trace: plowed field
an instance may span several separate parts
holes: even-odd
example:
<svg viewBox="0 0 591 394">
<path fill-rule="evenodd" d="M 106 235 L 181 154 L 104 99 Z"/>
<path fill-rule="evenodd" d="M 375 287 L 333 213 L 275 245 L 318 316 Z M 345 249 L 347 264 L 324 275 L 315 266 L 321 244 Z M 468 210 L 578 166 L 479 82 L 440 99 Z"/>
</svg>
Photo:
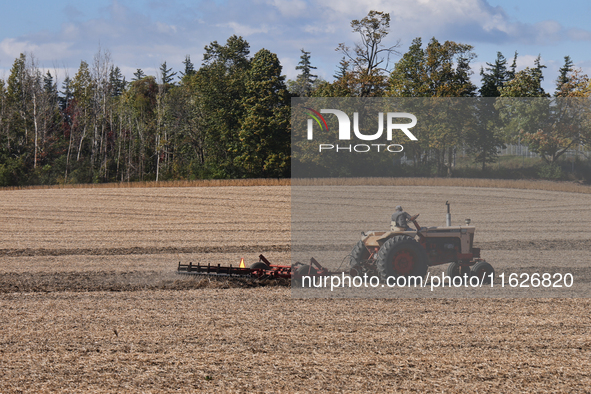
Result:
<svg viewBox="0 0 591 394">
<path fill-rule="evenodd" d="M 0 312 L 0 392 L 304 392 L 308 391 L 351 392 L 433 391 L 444 392 L 591 392 L 591 302 L 587 299 L 293 299 L 289 288 L 280 284 L 179 277 L 175 272 L 178 261 L 235 265 L 242 257 L 253 263 L 261 252 L 272 262 L 289 263 L 291 254 L 290 187 L 260 187 L 64 189 L 0 191 Z M 498 271 L 518 264 L 524 267 L 568 261 L 583 273 L 590 266 L 591 195 L 550 191 L 483 188 L 399 186 L 395 195 L 362 187 L 348 189 L 343 198 L 371 201 L 363 211 L 356 202 L 346 212 L 362 231 L 386 228 L 393 206 L 400 204 L 411 213 L 421 213 L 421 225 L 443 225 L 446 199 L 451 201 L 454 222 L 469 217 L 477 228 L 476 243 Z M 321 203 L 309 205 L 317 219 L 312 225 L 332 232 L 341 246 L 353 245 L 360 236 L 326 224 Z M 324 246 L 311 237 L 307 245 L 322 256 Z"/>
</svg>

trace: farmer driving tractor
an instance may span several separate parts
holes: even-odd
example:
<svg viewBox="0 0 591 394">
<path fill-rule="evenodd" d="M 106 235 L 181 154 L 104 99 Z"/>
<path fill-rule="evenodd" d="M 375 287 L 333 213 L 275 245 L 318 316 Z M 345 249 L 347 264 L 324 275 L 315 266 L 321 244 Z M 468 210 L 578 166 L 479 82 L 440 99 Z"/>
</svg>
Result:
<svg viewBox="0 0 591 394">
<path fill-rule="evenodd" d="M 402 209 L 400 205 L 395 207 L 396 211 L 393 214 L 391 219 L 392 223 L 391 222 L 392 227 L 397 227 L 403 229 L 406 231 L 410 230 L 410 227 L 408 225 L 408 221 L 413 219 L 412 218 L 412 217 Z"/>
</svg>

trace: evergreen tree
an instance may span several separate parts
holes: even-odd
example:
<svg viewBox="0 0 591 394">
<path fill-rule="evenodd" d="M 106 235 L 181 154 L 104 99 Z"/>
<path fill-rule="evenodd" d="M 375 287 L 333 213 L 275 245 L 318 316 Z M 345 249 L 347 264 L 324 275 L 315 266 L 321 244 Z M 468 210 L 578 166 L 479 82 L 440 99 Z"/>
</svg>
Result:
<svg viewBox="0 0 591 394">
<path fill-rule="evenodd" d="M 160 69 L 162 84 L 166 85 L 171 84 L 172 80 L 173 82 L 174 76 L 178 73 L 174 72 L 171 73 L 172 69 L 173 68 L 167 68 L 167 64 L 165 60 L 165 62 L 161 64 Z"/>
<path fill-rule="evenodd" d="M 61 94 L 59 98 L 59 104 L 61 111 L 65 111 L 73 97 L 72 86 L 72 82 L 69 76 L 68 77 L 67 75 L 62 84 L 62 89 Z"/>
<path fill-rule="evenodd" d="M 138 68 L 134 74 L 133 73 L 134 77 L 132 80 L 132 81 L 136 81 L 140 80 L 145 77 L 146 77 L 146 75 L 142 69 Z"/>
<path fill-rule="evenodd" d="M 339 65 L 333 76 L 336 80 L 341 80 L 345 78 L 346 78 L 347 74 L 349 71 L 349 63 L 344 56 L 339 63 Z"/>
<path fill-rule="evenodd" d="M 121 70 L 117 67 L 111 66 L 109 74 L 109 82 L 111 94 L 114 97 L 119 97 L 124 91 L 126 87 L 127 83 L 124 76 L 122 75 Z"/>
<path fill-rule="evenodd" d="M 191 62 L 190 55 L 186 55 L 185 60 L 181 63 L 185 66 L 184 71 L 180 71 L 181 76 L 180 77 L 181 81 L 185 76 L 191 76 L 195 74 L 194 64 Z"/>
<path fill-rule="evenodd" d="M 57 94 L 57 87 L 54 83 L 53 81 L 53 77 L 49 71 L 47 71 L 47 72 L 43 79 L 44 81 L 44 90 L 46 94 L 51 95 Z"/>
<path fill-rule="evenodd" d="M 535 66 L 536 66 L 533 70 L 533 74 L 538 81 L 540 98 L 541 97 L 548 97 L 549 95 L 545 93 L 544 89 L 542 88 L 541 84 L 544 78 L 543 75 L 543 69 L 548 67 L 545 67 L 547 66 L 541 64 L 541 55 L 538 55 L 538 56 L 534 62 Z"/>
<path fill-rule="evenodd" d="M 504 146 L 499 130 L 500 126 L 498 118 L 498 112 L 495 108 L 493 102 L 487 99 L 479 101 L 477 108 L 476 121 L 476 127 L 466 131 L 466 141 L 468 151 L 472 156 L 475 163 L 479 163 L 484 173 L 487 164 L 496 162 L 498 155 L 498 149 Z M 493 64 L 486 62 L 486 69 L 481 69 L 482 85 L 479 90 L 481 97 L 498 97 L 502 94 L 500 90 L 510 78 L 511 71 L 507 70 L 506 60 L 501 52 L 497 52 L 497 56 Z M 511 69 L 515 69 L 516 54 L 511 67 Z"/>
<path fill-rule="evenodd" d="M 516 73 L 517 64 L 516 63 L 518 55 L 518 53 L 519 52 L 515 51 L 512 63 L 508 71 L 507 72 L 507 80 L 510 80 L 514 78 Z"/>
<path fill-rule="evenodd" d="M 296 70 L 301 70 L 301 73 L 297 77 L 295 85 L 294 93 L 299 96 L 309 96 L 313 88 L 313 85 L 316 80 L 317 76 L 312 74 L 311 71 L 317 67 L 312 66 L 310 60 L 310 52 L 308 52 L 303 49 L 301 49 L 302 54 L 300 58 L 300 61 L 296 67 Z"/>
<path fill-rule="evenodd" d="M 559 70 L 559 75 L 556 81 L 556 89 L 554 95 L 557 96 L 561 96 L 565 95 L 565 91 L 571 81 L 571 77 L 570 75 L 573 70 L 573 66 L 574 64 L 569 55 L 564 57 L 565 62 L 563 66 Z"/>
<path fill-rule="evenodd" d="M 479 91 L 482 97 L 499 97 L 501 93 L 498 88 L 502 88 L 509 79 L 509 77 L 506 65 L 506 60 L 501 52 L 497 52 L 497 57 L 495 60 L 494 64 L 486 62 L 486 69 L 481 69 L 480 74 L 482 78 L 482 85 Z"/>
</svg>

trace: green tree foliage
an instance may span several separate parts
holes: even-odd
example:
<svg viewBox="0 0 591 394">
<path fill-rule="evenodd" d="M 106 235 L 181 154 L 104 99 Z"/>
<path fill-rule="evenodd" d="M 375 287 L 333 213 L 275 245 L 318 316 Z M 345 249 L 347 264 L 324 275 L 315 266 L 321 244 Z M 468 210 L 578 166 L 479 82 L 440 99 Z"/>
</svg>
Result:
<svg viewBox="0 0 591 394">
<path fill-rule="evenodd" d="M 128 111 L 127 115 L 130 128 L 133 132 L 129 141 L 130 159 L 132 163 L 137 163 L 137 174 L 133 174 L 140 180 L 144 180 L 144 174 L 149 173 L 155 173 L 156 168 L 152 159 L 154 154 L 155 140 L 158 85 L 154 76 L 148 76 L 139 80 L 133 81 L 123 97 L 123 103 L 128 107 Z M 132 167 L 127 170 L 131 171 Z"/>
<path fill-rule="evenodd" d="M 276 55 L 264 49 L 256 53 L 252 60 L 246 84 L 245 98 L 241 101 L 245 112 L 239 132 L 240 146 L 239 154 L 235 160 L 236 166 L 242 168 L 246 177 L 282 177 L 289 176 L 290 168 L 290 130 L 289 119 L 290 115 L 289 98 L 281 71 L 281 66 Z"/>
<path fill-rule="evenodd" d="M 241 144 L 238 137 L 240 122 L 244 115 L 244 108 L 240 101 L 246 94 L 245 84 L 250 66 L 250 46 L 243 38 L 233 35 L 227 40 L 226 44 L 222 46 L 215 41 L 205 47 L 204 61 L 197 78 L 206 117 L 205 121 L 207 125 L 206 142 L 209 154 L 206 165 L 213 177 L 241 177 L 241 169 L 235 166 L 235 160 L 241 149 Z"/>
<path fill-rule="evenodd" d="M 577 97 L 572 98 L 562 97 L 553 102 L 547 99 L 540 99 L 534 98 L 525 100 L 517 104 L 512 103 L 512 107 L 518 107 L 521 116 L 507 122 L 507 127 L 518 132 L 517 136 L 534 152 L 539 153 L 545 163 L 555 165 L 558 159 L 570 149 L 580 144 L 590 143 L 591 137 L 589 130 L 589 121 L 591 117 L 591 112 L 588 107 L 588 101 Z"/>
<path fill-rule="evenodd" d="M 389 78 L 388 95 L 395 97 L 470 97 L 475 95 L 476 88 L 470 80 L 471 71 L 470 63 L 475 57 L 471 46 L 448 41 L 442 44 L 433 37 L 423 50 L 421 38 L 416 38 L 412 43 L 409 49 L 396 64 Z M 428 118 L 427 122 L 422 122 L 423 126 L 419 125 L 416 130 L 420 135 L 418 142 L 410 144 L 407 154 L 413 156 L 416 163 L 421 163 L 435 162 L 438 174 L 452 175 L 455 149 L 465 137 L 464 132 L 466 128 L 458 122 L 448 121 L 456 116 L 454 106 L 442 111 L 442 104 L 433 102 L 438 111 Z M 439 123 L 443 125 L 435 131 L 434 123 Z M 424 107 L 419 111 L 427 111 Z"/>
<path fill-rule="evenodd" d="M 22 184 L 28 182 L 43 182 L 53 170 L 52 163 L 60 153 L 60 135 L 58 126 L 61 120 L 58 106 L 57 87 L 50 72 L 43 74 L 33 55 L 26 56 L 22 53 L 15 61 L 6 85 L 3 80 L 1 85 L 0 130 L 0 165 L 4 166 L 1 184 Z"/>
<path fill-rule="evenodd" d="M 475 163 L 480 163 L 482 171 L 485 172 L 487 164 L 496 162 L 498 155 L 498 150 L 504 146 L 501 131 L 501 125 L 498 119 L 498 112 L 494 106 L 494 101 L 485 99 L 480 101 L 481 105 L 478 108 L 478 112 L 474 118 L 478 127 L 466 130 L 465 141 L 467 145 L 468 151 L 472 156 Z M 479 90 L 481 97 L 498 97 L 502 94 L 500 90 L 512 76 L 511 72 L 507 68 L 507 61 L 501 52 L 497 52 L 497 56 L 494 63 L 486 63 L 487 67 L 480 71 L 482 85 Z M 516 53 L 511 69 L 514 70 L 516 63 Z"/>
<path fill-rule="evenodd" d="M 465 135 L 464 139 L 468 152 L 472 157 L 475 163 L 480 163 L 482 172 L 486 171 L 486 165 L 497 162 L 499 148 L 504 147 L 502 132 L 502 124 L 499 120 L 498 110 L 494 107 L 494 100 L 487 98 L 479 98 L 479 105 L 475 107 L 475 111 L 473 114 L 474 127 L 467 127 L 465 131 Z"/>
<path fill-rule="evenodd" d="M 549 97 L 544 91 L 541 85 L 542 77 L 540 72 L 541 68 L 530 68 L 528 67 L 516 73 L 514 78 L 506 82 L 503 87 L 499 88 L 501 98 L 502 97 Z"/>
<path fill-rule="evenodd" d="M 555 165 L 558 159 L 570 149 L 584 144 L 588 144 L 591 139 L 591 134 L 589 130 L 589 121 L 591 117 L 587 102 L 580 98 L 589 96 L 589 78 L 578 70 L 573 69 L 573 63 L 567 55 L 564 66 L 560 69 L 555 95 L 557 99 L 553 101 L 546 99 L 534 99 L 538 97 L 550 97 L 540 86 L 543 78 L 541 72 L 544 67 L 540 63 L 540 58 L 536 59 L 536 67 L 532 69 L 528 68 L 515 74 L 515 78 L 507 83 L 505 87 L 501 89 L 502 97 L 513 97 L 532 98 L 513 101 L 509 104 L 503 101 L 498 103 L 497 107 L 501 109 L 501 117 L 505 119 L 505 128 L 508 132 L 506 139 L 514 141 L 518 140 L 528 145 L 533 152 L 539 153 L 544 161 L 550 165 Z M 521 116 L 514 116 L 517 112 Z"/>
<path fill-rule="evenodd" d="M 442 44 L 433 37 L 426 48 L 422 49 L 422 38 L 416 38 L 412 43 L 408 52 L 403 55 L 401 60 L 397 62 L 390 76 L 389 83 L 389 95 L 396 97 L 470 97 L 475 95 L 476 88 L 470 80 L 471 71 L 470 63 L 476 56 L 472 51 L 472 46 L 465 44 L 459 44 L 452 41 L 447 41 Z"/>
<path fill-rule="evenodd" d="M 544 161 L 550 165 L 555 165 L 556 161 L 568 150 L 578 145 L 588 143 L 591 136 L 588 130 L 590 116 L 587 103 L 579 98 L 589 96 L 589 79 L 578 70 L 574 70 L 570 57 L 565 57 L 565 65 L 560 69 L 555 95 L 557 99 L 553 101 L 546 98 L 550 96 L 541 88 L 543 66 L 539 55 L 535 62 L 535 68 L 527 68 L 516 73 L 514 78 L 507 82 L 501 90 L 501 97 L 522 98 L 518 100 L 501 100 L 495 105 L 500 111 L 500 117 L 504 122 L 504 129 L 506 130 L 505 141 L 519 141 L 528 145 L 533 152 L 539 153 Z"/>
<path fill-rule="evenodd" d="M 389 95 L 396 97 L 424 97 L 434 95 L 429 90 L 429 85 L 426 64 L 426 53 L 422 48 L 422 42 L 421 38 L 415 38 L 408 50 L 396 64 L 393 71 L 390 76 L 389 85 Z"/>
</svg>

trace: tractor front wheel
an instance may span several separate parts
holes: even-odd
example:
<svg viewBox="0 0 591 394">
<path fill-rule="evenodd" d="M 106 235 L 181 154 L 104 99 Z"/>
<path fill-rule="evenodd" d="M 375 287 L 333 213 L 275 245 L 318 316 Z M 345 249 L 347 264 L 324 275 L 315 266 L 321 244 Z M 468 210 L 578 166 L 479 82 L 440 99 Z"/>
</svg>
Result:
<svg viewBox="0 0 591 394">
<path fill-rule="evenodd" d="M 396 277 L 400 276 L 411 277 L 420 277 L 424 278 L 428 269 L 428 256 L 426 252 L 423 248 L 417 241 L 410 237 L 402 235 L 398 235 L 386 241 L 381 247 L 378 252 L 377 259 L 377 269 L 382 280 L 386 281 L 388 277 Z"/>
<path fill-rule="evenodd" d="M 471 271 L 472 275 L 478 277 L 482 283 L 486 284 L 491 283 L 491 277 L 494 281 L 495 270 L 490 264 L 485 261 L 480 261 L 472 266 Z"/>
<path fill-rule="evenodd" d="M 466 265 L 463 266 L 456 262 L 453 262 L 448 265 L 445 274 L 453 279 L 453 278 L 459 276 L 463 278 L 464 274 L 468 274 L 468 279 L 471 275 L 470 267 Z"/>
</svg>

